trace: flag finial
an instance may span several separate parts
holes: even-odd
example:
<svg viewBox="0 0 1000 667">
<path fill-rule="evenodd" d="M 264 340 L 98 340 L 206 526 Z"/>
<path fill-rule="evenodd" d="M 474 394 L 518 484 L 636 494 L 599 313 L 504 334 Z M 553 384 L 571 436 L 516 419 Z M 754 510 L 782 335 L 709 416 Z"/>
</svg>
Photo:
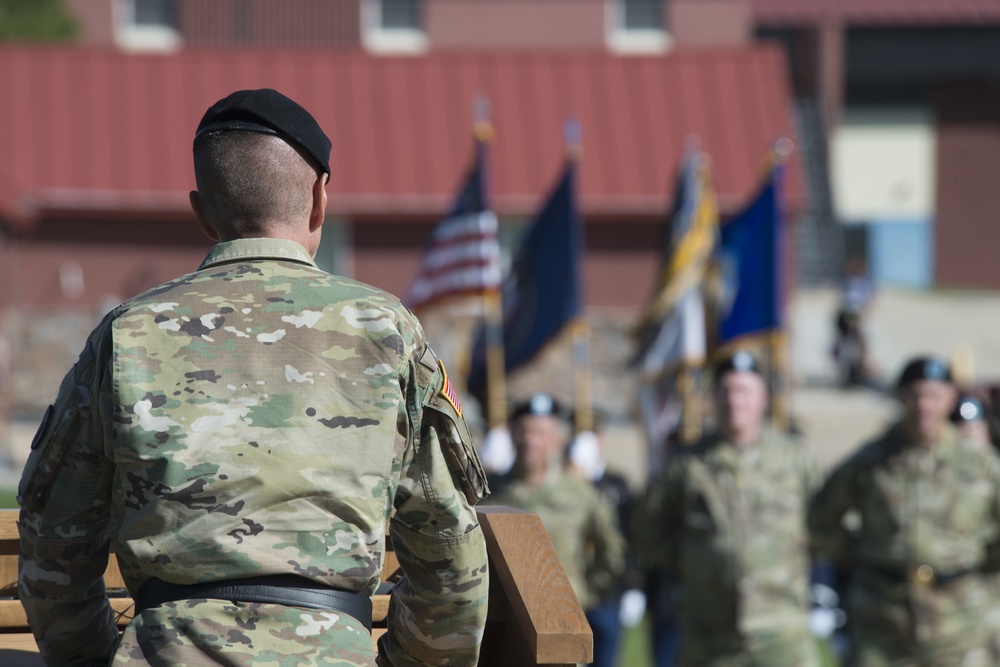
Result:
<svg viewBox="0 0 1000 667">
<path fill-rule="evenodd" d="M 567 159 L 574 161 L 579 160 L 582 155 L 582 126 L 578 119 L 568 119 L 564 125 L 564 140 Z"/>
<path fill-rule="evenodd" d="M 781 137 L 775 141 L 774 150 L 777 156 L 783 159 L 787 158 L 794 150 L 794 143 L 789 137 Z"/>
<path fill-rule="evenodd" d="M 492 140 L 494 136 L 494 129 L 491 123 L 491 104 L 488 97 L 484 94 L 480 92 L 475 98 L 473 102 L 473 131 L 475 136 L 479 141 L 484 142 Z"/>
</svg>

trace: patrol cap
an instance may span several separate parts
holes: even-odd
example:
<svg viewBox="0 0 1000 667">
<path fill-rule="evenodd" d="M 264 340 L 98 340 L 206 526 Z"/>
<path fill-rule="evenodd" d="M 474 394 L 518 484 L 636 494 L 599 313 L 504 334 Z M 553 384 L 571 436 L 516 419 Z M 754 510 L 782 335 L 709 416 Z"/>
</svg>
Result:
<svg viewBox="0 0 1000 667">
<path fill-rule="evenodd" d="M 726 373 L 731 372 L 752 372 L 757 374 L 763 376 L 762 370 L 758 361 L 754 355 L 747 350 L 741 349 L 719 359 L 716 363 L 713 370 L 714 377 L 718 380 Z"/>
<path fill-rule="evenodd" d="M 897 382 L 897 388 L 902 388 L 916 381 L 923 380 L 931 380 L 952 383 L 952 374 L 949 364 L 944 360 L 935 356 L 925 356 L 913 359 L 905 366 Z"/>
<path fill-rule="evenodd" d="M 511 419 L 514 420 L 526 415 L 537 416 L 552 416 L 561 419 L 565 419 L 567 415 L 561 404 L 557 401 L 549 394 L 543 392 L 539 392 L 532 395 L 528 400 L 515 404 L 511 414 Z"/>
<path fill-rule="evenodd" d="M 970 396 L 963 396 L 959 401 L 950 417 L 952 422 L 957 423 L 979 421 L 985 419 L 985 412 L 982 404 L 977 398 Z"/>
<path fill-rule="evenodd" d="M 206 134 L 219 131 L 248 131 L 276 135 L 296 145 L 317 161 L 326 174 L 330 174 L 329 158 L 332 144 L 315 119 L 306 109 L 276 90 L 266 88 L 253 90 L 240 90 L 218 101 L 206 111 L 196 131 L 195 140 Z"/>
</svg>

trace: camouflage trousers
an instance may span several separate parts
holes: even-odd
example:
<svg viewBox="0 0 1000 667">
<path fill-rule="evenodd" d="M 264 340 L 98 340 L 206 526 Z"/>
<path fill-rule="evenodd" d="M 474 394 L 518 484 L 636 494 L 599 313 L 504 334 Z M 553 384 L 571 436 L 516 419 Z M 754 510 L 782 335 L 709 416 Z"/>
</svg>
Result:
<svg viewBox="0 0 1000 667">
<path fill-rule="evenodd" d="M 709 637 L 688 636 L 682 633 L 678 667 L 820 667 L 820 657 L 815 640 L 805 629 L 782 632 L 760 632 L 745 636 Z"/>
<path fill-rule="evenodd" d="M 147 665 L 159 667 L 189 667 L 213 664 L 241 667 L 266 664 L 281 667 L 375 667 L 371 635 L 359 622 L 343 613 L 258 603 L 237 603 L 213 600 L 188 600 L 168 603 L 146 610 L 129 623 L 123 634 L 112 665 Z"/>
</svg>

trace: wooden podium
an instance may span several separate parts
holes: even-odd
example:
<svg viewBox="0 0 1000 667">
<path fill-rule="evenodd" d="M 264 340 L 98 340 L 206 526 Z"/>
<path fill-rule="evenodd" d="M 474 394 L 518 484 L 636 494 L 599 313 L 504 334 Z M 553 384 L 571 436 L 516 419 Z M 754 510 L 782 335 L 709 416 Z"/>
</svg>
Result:
<svg viewBox="0 0 1000 667">
<path fill-rule="evenodd" d="M 504 507 L 484 507 L 478 512 L 488 549 L 491 579 L 488 616 L 479 665 L 483 667 L 532 667 L 538 665 L 558 665 L 566 667 L 592 661 L 592 632 L 539 517 L 535 514 Z M 17 594 L 18 531 L 16 526 L 17 510 L 0 511 L 0 665 L 7 667 L 39 667 L 43 665 Z M 388 595 L 377 595 L 373 600 L 373 642 L 386 631 Z M 125 588 L 116 561 L 113 557 L 104 576 L 108 589 Z M 122 614 L 122 625 L 131 619 L 132 600 L 128 597 L 111 597 L 112 607 Z M 383 581 L 396 571 L 398 565 L 388 540 L 383 575 Z"/>
</svg>

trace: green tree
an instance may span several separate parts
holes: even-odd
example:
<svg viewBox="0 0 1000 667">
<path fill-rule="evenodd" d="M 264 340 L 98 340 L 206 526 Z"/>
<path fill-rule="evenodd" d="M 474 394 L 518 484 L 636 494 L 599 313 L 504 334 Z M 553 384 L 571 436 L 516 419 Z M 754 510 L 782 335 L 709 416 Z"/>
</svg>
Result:
<svg viewBox="0 0 1000 667">
<path fill-rule="evenodd" d="M 63 0 L 0 0 L 0 42 L 64 42 L 73 40 L 78 32 L 78 26 L 74 17 L 67 9 Z"/>
</svg>

